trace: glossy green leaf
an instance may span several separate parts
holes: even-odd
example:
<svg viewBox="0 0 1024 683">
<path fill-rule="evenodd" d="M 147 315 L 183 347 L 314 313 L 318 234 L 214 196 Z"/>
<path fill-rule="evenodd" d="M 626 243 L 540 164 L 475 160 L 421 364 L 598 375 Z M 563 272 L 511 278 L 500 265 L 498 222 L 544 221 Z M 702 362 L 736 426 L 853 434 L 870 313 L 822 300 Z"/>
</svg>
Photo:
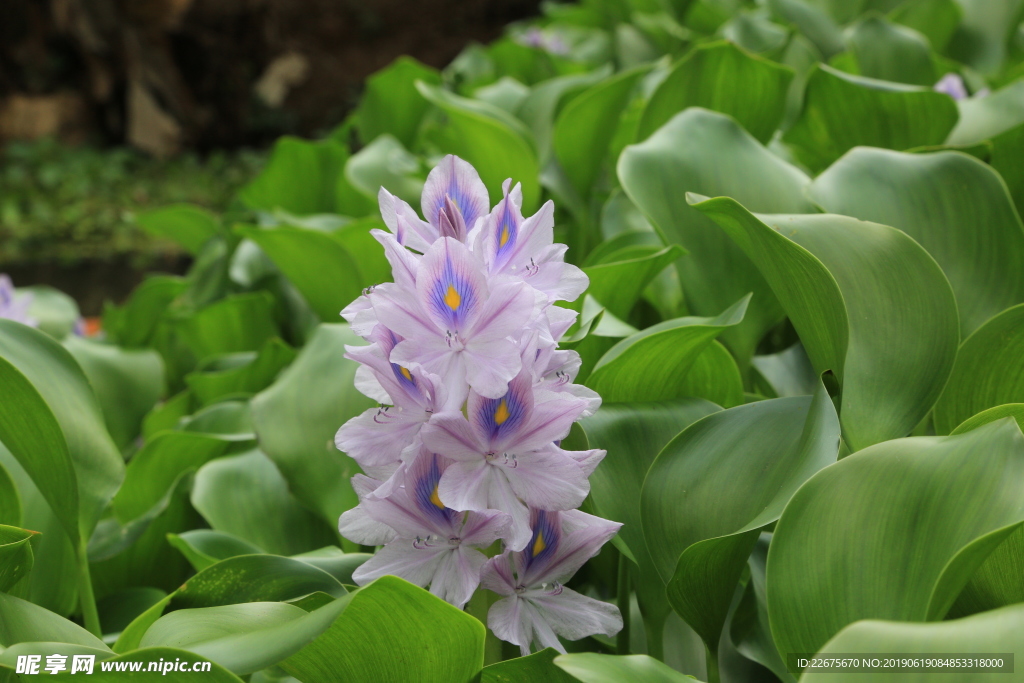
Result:
<svg viewBox="0 0 1024 683">
<path fill-rule="evenodd" d="M 1024 511 L 1019 494 L 1019 482 L 1024 475 L 1024 438 L 1014 421 L 1006 419 L 958 436 L 906 438 L 879 444 L 849 456 L 816 475 L 794 495 L 776 527 L 768 558 L 768 605 L 774 639 L 781 653 L 815 652 L 844 627 L 863 618 L 920 621 L 942 619 L 976 569 L 1003 540 L 1024 522 Z"/>
<path fill-rule="evenodd" d="M 810 197 L 828 211 L 896 227 L 911 236 L 933 256 L 945 273 L 956 296 L 961 320 L 961 334 L 966 337 L 991 317 L 1024 299 L 1024 227 L 998 174 L 977 159 L 957 152 L 940 152 L 932 154 L 907 154 L 878 149 L 858 148 L 848 153 L 815 180 L 810 189 Z M 964 225 L 975 225 L 974 230 L 964 230 Z M 960 188 L 956 193 L 948 190 L 953 186 Z"/>
<path fill-rule="evenodd" d="M 713 414 L 687 427 L 662 450 L 648 472 L 641 496 L 641 513 L 644 536 L 656 568 L 667 585 L 667 595 L 674 609 L 692 626 L 714 653 L 741 573 L 761 528 L 777 520 L 794 492 L 815 472 L 836 461 L 839 445 L 839 425 L 835 410 L 822 385 L 812 397 L 785 398 L 757 402 Z"/>
<path fill-rule="evenodd" d="M 343 598 L 310 613 L 292 605 L 273 602 L 257 602 L 202 608 L 177 610 L 160 618 L 148 629 L 141 642 L 141 647 L 163 646 L 184 649 L 214 661 L 237 674 L 247 674 L 274 664 L 298 651 L 326 630 L 347 607 L 350 598 Z"/>
<path fill-rule="evenodd" d="M 960 114 L 958 123 L 949 136 L 947 144 L 960 146 L 974 144 L 1001 134 L 1024 123 L 1024 79 L 1020 79 L 983 97 L 972 97 L 958 103 Z"/>
<path fill-rule="evenodd" d="M 198 254 L 205 243 L 220 232 L 220 223 L 215 215 L 197 206 L 190 204 L 174 204 L 143 212 L 135 219 L 143 229 L 156 236 L 168 238 L 183 247 L 191 254 Z"/>
<path fill-rule="evenodd" d="M 265 293 L 260 292 L 227 297 L 200 310 L 182 324 L 181 333 L 198 361 L 202 361 L 210 357 L 239 352 L 259 350 L 269 339 L 279 336 L 272 309 L 273 305 L 271 297 Z"/>
<path fill-rule="evenodd" d="M 584 267 L 584 271 L 591 281 L 587 293 L 598 301 L 613 315 L 620 318 L 627 317 L 634 304 L 639 300 L 644 289 L 659 273 L 679 258 L 683 251 L 677 244 L 666 247 L 653 246 L 634 250 L 628 255 L 620 251 L 615 256 L 624 256 L 623 260 L 612 261 Z"/>
<path fill-rule="evenodd" d="M 940 434 L 947 434 L 968 418 L 986 409 L 1004 404 L 1024 402 L 1024 375 L 1019 371 L 1021 355 L 1024 351 L 1024 305 L 1018 305 L 1004 311 L 984 324 L 963 342 L 947 384 L 935 407 L 934 415 L 936 431 Z"/>
<path fill-rule="evenodd" d="M 264 553 L 263 549 L 233 535 L 210 529 L 195 529 L 178 534 L 168 534 L 167 542 L 182 553 L 197 572 L 201 571 L 221 560 L 241 555 L 260 554 Z"/>
<path fill-rule="evenodd" d="M 320 325 L 292 365 L 280 375 L 277 381 L 252 400 L 253 423 L 259 437 L 261 448 L 274 462 L 288 481 L 289 487 L 296 497 L 334 527 L 341 513 L 357 504 L 357 500 L 348 479 L 358 471 L 355 462 L 335 449 L 333 440 L 337 429 L 350 418 L 373 406 L 374 402 L 357 391 L 353 384 L 357 363 L 343 358 L 346 344 L 358 345 L 364 343 L 343 324 Z"/>
<path fill-rule="evenodd" d="M 664 592 L 664 583 L 655 568 L 643 534 L 640 515 L 641 490 L 650 465 L 665 445 L 689 424 L 721 409 L 716 405 L 699 398 L 686 398 L 674 401 L 655 403 L 604 403 L 596 414 L 580 422 L 590 447 L 606 449 L 607 455 L 590 478 L 591 490 L 590 498 L 593 514 L 624 524 L 611 542 L 636 564 L 639 572 L 636 583 L 637 598 L 646 619 L 661 623 L 670 611 Z"/>
<path fill-rule="evenodd" d="M 79 626 L 43 608 L 0 591 L 0 646 L 6 647 L 25 642 L 57 642 L 81 645 L 102 650 L 108 650 L 101 640 Z"/>
<path fill-rule="evenodd" d="M 299 559 L 263 554 L 251 554 L 232 557 L 216 562 L 193 576 L 172 595 L 171 609 L 208 607 L 253 602 L 280 602 L 291 601 L 318 592 L 336 596 L 344 595 L 346 591 L 338 580 L 327 572 Z"/>
<path fill-rule="evenodd" d="M 768 0 L 766 4 L 774 15 L 779 19 L 795 26 L 817 49 L 826 59 L 844 50 L 842 30 L 833 18 L 814 3 L 807 0 Z"/>
<path fill-rule="evenodd" d="M 580 195 L 586 197 L 602 169 L 608 154 L 608 148 L 619 124 L 622 113 L 640 79 L 650 70 L 650 66 L 641 66 L 618 74 L 591 87 L 570 101 L 562 110 L 555 122 L 553 133 L 553 145 L 554 153 L 569 180 Z"/>
<path fill-rule="evenodd" d="M 845 628 L 825 644 L 818 654 L 824 658 L 835 653 L 864 654 L 874 657 L 881 652 L 913 653 L 924 657 L 933 656 L 939 658 L 956 652 L 973 653 L 1019 653 L 1020 634 L 1024 629 L 1024 605 L 1017 605 L 962 619 L 925 624 L 870 620 L 860 621 Z M 934 683 L 954 678 L 959 683 L 981 683 L 1002 678 L 1009 681 L 1019 679 L 1019 674 L 1007 676 L 1003 674 L 987 672 L 977 673 L 966 671 L 935 673 L 918 673 L 895 671 L 870 673 L 871 681 L 881 683 Z M 849 675 L 834 672 L 807 672 L 799 681 L 809 683 L 839 683 L 849 680 Z"/>
<path fill-rule="evenodd" d="M 891 83 L 843 73 L 826 65 L 820 65 L 809 77 L 803 113 L 782 138 L 792 147 L 795 157 L 813 171 L 821 171 L 853 147 L 868 146 L 899 150 L 942 144 L 958 120 L 957 106 L 950 97 L 927 88 Z"/>
<path fill-rule="evenodd" d="M 22 506 L 21 497 L 15 482 L 5 466 L 3 460 L 0 458 L 0 524 L 13 526 L 22 525 Z M 1 443 L 0 451 L 6 452 Z"/>
<path fill-rule="evenodd" d="M 30 541 L 35 532 L 15 527 L 0 524 L 0 592 L 7 592 L 31 570 L 34 560 Z"/>
<path fill-rule="evenodd" d="M 219 402 L 202 409 L 193 414 L 182 419 L 175 428 L 180 431 L 213 435 L 227 441 L 242 442 L 252 441 L 255 437 L 252 427 L 249 402 L 240 400 Z"/>
<path fill-rule="evenodd" d="M 424 182 L 423 178 L 419 177 L 420 165 L 418 158 L 406 150 L 402 143 L 390 134 L 382 134 L 350 158 L 345 167 L 345 176 L 352 185 L 371 200 L 376 200 L 381 187 L 387 188 L 391 193 L 414 205 L 419 203 Z M 414 91 L 414 95 L 420 102 L 424 101 Z"/>
<path fill-rule="evenodd" d="M 144 417 L 153 408 L 164 392 L 164 366 L 160 355 L 152 350 L 128 350 L 110 345 L 97 343 L 77 336 L 70 336 L 64 341 L 64 345 L 75 359 L 90 382 L 102 409 L 108 431 L 120 449 L 126 448 L 140 434 Z"/>
<path fill-rule="evenodd" d="M 891 20 L 917 31 L 926 37 L 934 50 L 940 52 L 944 50 L 961 22 L 963 11 L 957 0 L 909 0 L 896 7 L 890 15 Z"/>
<path fill-rule="evenodd" d="M 415 680 L 420 683 L 445 683 L 471 680 L 482 668 L 485 628 L 477 619 L 421 589 L 398 578 L 386 576 L 353 593 L 345 612 L 320 637 L 279 665 L 298 680 L 314 680 L 320 683 L 358 681 L 366 683 L 391 683 L 395 681 Z M 401 643 L 401 647 L 391 647 L 390 643 Z"/>
<path fill-rule="evenodd" d="M 366 80 L 365 89 L 356 112 L 356 120 L 360 137 L 366 144 L 384 134 L 394 135 L 407 149 L 413 146 L 420 123 L 429 106 L 418 93 L 415 86 L 416 81 L 439 85 L 442 78 L 437 70 L 423 64 L 411 57 L 403 55 L 386 67 L 369 76 Z"/>
<path fill-rule="evenodd" d="M 527 126 L 535 139 L 540 159 L 545 160 L 549 157 L 555 120 L 563 100 L 569 100 L 576 94 L 608 77 L 610 73 L 609 67 L 602 67 L 588 73 L 572 74 L 549 79 L 536 85 L 519 106 L 518 116 Z"/>
<path fill-rule="evenodd" d="M 37 328 L 57 339 L 63 339 L 72 334 L 81 319 L 81 314 L 76 301 L 63 292 L 45 285 L 17 288 L 16 296 L 29 294 L 31 298 L 28 309 L 29 314 L 36 322 Z"/>
<path fill-rule="evenodd" d="M 267 229 L 253 228 L 244 230 L 243 234 L 259 245 L 302 294 L 323 321 L 338 321 L 340 311 L 359 295 L 362 288 L 372 283 L 361 283 L 356 258 L 338 240 L 328 233 L 322 231 L 289 226 L 281 226 Z"/>
<path fill-rule="evenodd" d="M 333 576 L 342 584 L 355 585 L 352 575 L 355 570 L 373 556 L 367 553 L 346 553 L 336 546 L 327 546 L 312 551 L 296 554 L 292 558 L 322 570 Z"/>
<path fill-rule="evenodd" d="M 793 213 L 814 211 L 803 190 L 810 181 L 802 172 L 773 155 L 730 118 L 700 109 L 691 109 L 677 116 L 646 142 L 626 148 L 619 159 L 618 174 L 626 193 L 656 226 L 667 244 L 681 244 L 690 252 L 678 261 L 677 269 L 689 309 L 693 315 L 715 316 L 749 292 L 754 294 L 742 323 L 722 336 L 723 342 L 732 349 L 742 367 L 746 365 L 763 335 L 785 315 L 770 287 L 749 257 L 711 220 L 685 202 L 685 192 L 730 196 L 759 211 Z"/>
<path fill-rule="evenodd" d="M 809 395 L 813 394 L 818 379 L 808 357 L 801 344 L 797 343 L 784 351 L 769 355 L 755 356 L 752 360 L 752 366 L 771 389 L 767 392 L 760 387 L 757 388 L 768 397 L 779 397 Z"/>
<path fill-rule="evenodd" d="M 240 395 L 255 394 L 268 386 L 276 379 L 277 375 L 295 359 L 297 352 L 291 347 L 279 339 L 274 338 L 266 342 L 255 357 L 249 356 L 250 362 L 236 367 L 192 373 L 185 378 L 190 389 L 203 405 L 207 405 L 223 398 Z"/>
<path fill-rule="evenodd" d="M 543 681 L 547 683 L 577 683 L 578 679 L 569 675 L 552 663 L 559 652 L 551 648 L 547 648 L 541 651 L 525 657 L 518 657 L 486 666 L 480 673 L 478 683 L 519 683 L 525 681 Z"/>
<path fill-rule="evenodd" d="M 210 460 L 223 455 L 231 444 L 229 440 L 206 434 L 183 432 L 162 432 L 147 442 L 131 460 L 126 469 L 124 483 L 112 500 L 112 504 L 117 517 L 124 523 L 141 516 L 163 497 L 181 475 L 190 470 L 194 471 Z"/>
<path fill-rule="evenodd" d="M 848 29 L 847 41 L 860 75 L 879 80 L 931 87 L 938 79 L 928 40 L 916 31 L 890 22 L 878 14 L 871 14 L 855 24 Z"/>
<path fill-rule="evenodd" d="M 118 487 L 124 475 L 123 460 L 106 430 L 98 403 L 87 379 L 68 351 L 48 336 L 29 327 L 6 320 L 0 320 L 0 383 L 4 388 L 4 400 L 0 402 L 0 438 L 36 484 L 74 545 L 88 538 L 103 509 Z"/>
<path fill-rule="evenodd" d="M 1017 421 L 1019 426 L 1024 430 L 1024 403 L 1012 403 L 994 407 L 983 411 L 974 415 L 963 422 L 949 433 L 953 435 L 961 434 L 1006 417 L 1012 417 Z"/>
<path fill-rule="evenodd" d="M 197 472 L 191 499 L 193 505 L 214 529 L 233 534 L 272 553 L 288 555 L 328 545 L 334 540 L 329 527 L 301 505 L 289 491 L 287 482 L 269 458 L 259 451 L 212 460 Z"/>
<path fill-rule="evenodd" d="M 540 191 L 538 180 L 539 170 L 537 155 L 528 138 L 529 133 L 521 123 L 502 110 L 482 102 L 470 100 L 420 81 L 417 86 L 421 95 L 444 112 L 448 122 L 437 130 L 435 141 L 445 153 L 453 153 L 473 164 L 492 197 L 499 197 L 503 181 L 509 177 L 522 184 L 523 198 L 523 211 L 529 215 L 538 207 Z"/>
<path fill-rule="evenodd" d="M 783 683 L 794 683 L 796 679 L 788 669 L 772 639 L 767 608 L 766 566 L 771 535 L 763 532 L 758 539 L 748 560 L 750 577 L 741 599 L 728 625 L 728 638 L 741 655 L 766 667 Z"/>
<path fill-rule="evenodd" d="M 689 382 L 689 369 L 708 346 L 725 328 L 738 324 L 742 319 L 750 299 L 748 295 L 714 318 L 685 317 L 660 323 L 620 341 L 601 357 L 585 383 L 609 402 L 658 401 L 697 395 L 688 392 L 693 389 Z"/>
<path fill-rule="evenodd" d="M 769 140 L 781 122 L 785 109 L 787 88 L 794 75 L 792 69 L 748 53 L 730 43 L 716 42 L 699 46 L 674 68 L 651 95 L 640 122 L 637 137 L 638 142 L 645 140 L 680 112 L 691 107 L 701 107 L 729 115 L 737 121 L 755 138 L 764 144 Z"/>
<path fill-rule="evenodd" d="M 517 112 L 518 108 L 529 94 L 530 88 L 512 76 L 505 76 L 493 83 L 476 89 L 473 93 L 474 98 L 497 107 L 513 114 Z"/>
<path fill-rule="evenodd" d="M 761 222 L 732 199 L 721 198 L 700 202 L 694 205 L 716 220 L 757 265 L 788 313 L 817 373 L 833 372 L 843 388 L 840 412 L 845 440 L 853 450 L 907 434 L 924 418 L 940 393 L 954 362 L 959 331 L 956 304 L 948 282 L 935 261 L 905 233 L 890 227 L 834 215 L 792 216 L 765 216 Z"/>
<path fill-rule="evenodd" d="M 172 276 L 151 276 L 145 280 L 134 290 L 126 303 L 120 307 L 106 306 L 103 317 L 103 328 L 109 339 L 118 344 L 130 348 L 137 348 L 149 342 L 155 331 L 158 323 L 173 300 L 185 292 L 189 285 L 183 278 Z"/>
<path fill-rule="evenodd" d="M 1019 0 L 1007 0 L 1003 2 L 991 2 L 987 0 L 957 0 L 963 10 L 963 19 L 948 47 L 949 54 L 956 59 L 985 74 L 995 74 L 1003 64 L 1008 50 L 1008 44 L 1016 26 L 1020 24 L 1024 10 L 1024 4 Z"/>
<path fill-rule="evenodd" d="M 348 156 L 346 149 L 330 140 L 312 142 L 286 136 L 277 141 L 270 159 L 260 175 L 240 191 L 239 198 L 250 208 L 269 212 L 280 209 L 299 216 L 326 213 L 347 213 L 351 215 L 363 215 L 362 211 L 350 213 L 350 207 L 338 207 L 336 186 Z"/>
<path fill-rule="evenodd" d="M 694 679 L 678 672 L 654 658 L 646 655 L 637 655 L 619 656 L 594 653 L 561 654 L 554 659 L 554 664 L 584 683 L 688 683 Z"/>
</svg>

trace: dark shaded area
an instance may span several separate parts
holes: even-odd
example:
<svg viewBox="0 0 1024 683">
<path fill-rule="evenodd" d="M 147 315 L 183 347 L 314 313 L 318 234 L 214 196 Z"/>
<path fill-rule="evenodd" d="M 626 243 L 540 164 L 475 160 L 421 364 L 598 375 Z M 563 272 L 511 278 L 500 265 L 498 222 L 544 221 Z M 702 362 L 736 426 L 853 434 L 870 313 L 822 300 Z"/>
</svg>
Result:
<svg viewBox="0 0 1024 683">
<path fill-rule="evenodd" d="M 405 53 L 436 67 L 444 66 L 470 41 L 486 42 L 499 36 L 507 23 L 536 14 L 539 0 L 3 0 L 0 4 L 0 139 L 55 134 L 74 140 L 92 138 L 107 144 L 127 142 L 157 154 L 169 154 L 183 148 L 206 149 L 264 144 L 281 133 L 314 134 L 338 123 L 355 104 L 365 77 Z M 254 94 L 262 77 L 283 86 L 280 103 Z"/>
</svg>

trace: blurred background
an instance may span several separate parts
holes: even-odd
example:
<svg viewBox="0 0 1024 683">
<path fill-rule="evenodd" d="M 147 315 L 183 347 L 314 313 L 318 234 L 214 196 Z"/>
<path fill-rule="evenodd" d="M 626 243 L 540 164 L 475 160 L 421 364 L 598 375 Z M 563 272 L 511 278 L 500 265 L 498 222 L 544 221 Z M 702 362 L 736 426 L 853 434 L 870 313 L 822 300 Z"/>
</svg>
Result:
<svg viewBox="0 0 1024 683">
<path fill-rule="evenodd" d="M 184 273 L 190 261 L 174 244 L 138 229 L 134 217 L 143 209 L 186 201 L 216 211 L 225 210 L 238 189 L 261 170 L 272 142 L 283 133 L 315 138 L 326 134 L 356 106 L 366 77 L 405 54 L 436 68 L 444 67 L 469 44 L 489 42 L 502 34 L 508 24 L 537 14 L 539 0 L 148 0 L 3 0 L 0 4 L 0 269 L 20 285 L 50 284 L 74 296 L 86 317 L 100 314 L 105 299 L 121 302 L 149 269 Z"/>
</svg>

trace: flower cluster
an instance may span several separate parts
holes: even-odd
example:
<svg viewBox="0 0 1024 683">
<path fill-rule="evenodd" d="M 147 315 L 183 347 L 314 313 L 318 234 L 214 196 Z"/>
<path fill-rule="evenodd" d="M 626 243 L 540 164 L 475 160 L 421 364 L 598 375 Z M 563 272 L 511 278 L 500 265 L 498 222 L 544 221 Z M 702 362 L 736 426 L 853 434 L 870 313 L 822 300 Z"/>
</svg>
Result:
<svg viewBox="0 0 1024 683">
<path fill-rule="evenodd" d="M 31 326 L 37 326 L 37 321 L 29 315 L 28 310 L 32 300 L 31 295 L 15 296 L 15 290 L 11 280 L 6 274 L 0 274 L 0 318 L 9 319 Z"/>
<path fill-rule="evenodd" d="M 568 451 L 559 447 L 573 423 L 598 409 L 600 397 L 572 381 L 582 363 L 576 352 L 557 349 L 557 341 L 575 321 L 576 312 L 553 304 L 578 298 L 589 280 L 578 268 L 564 262 L 565 245 L 553 243 L 553 205 L 549 201 L 531 218 L 522 217 L 522 188 L 506 180 L 501 201 L 490 211 L 487 191 L 472 165 L 449 155 L 428 175 L 422 198 L 423 221 L 407 203 L 380 189 L 381 213 L 390 232 L 373 230 L 391 265 L 394 281 L 370 288 L 341 313 L 369 345 L 348 347 L 346 356 L 361 363 L 355 379 L 358 389 L 381 404 L 344 424 L 336 435 L 337 447 L 356 460 L 365 473 L 352 478 L 361 503 L 340 518 L 340 533 L 359 544 L 384 546 L 353 575 L 360 585 L 388 573 L 402 577 L 462 608 L 480 585 L 504 596 L 489 610 L 488 623 L 495 634 L 529 652 L 531 643 L 561 649 L 556 633 L 572 640 L 598 633 L 614 635 L 622 626 L 616 607 L 580 594 L 562 585 L 617 532 L 620 525 L 576 510 L 589 492 L 588 478 L 604 455 L 604 450 Z M 503 552 L 489 559 L 485 553 L 499 544 Z"/>
</svg>

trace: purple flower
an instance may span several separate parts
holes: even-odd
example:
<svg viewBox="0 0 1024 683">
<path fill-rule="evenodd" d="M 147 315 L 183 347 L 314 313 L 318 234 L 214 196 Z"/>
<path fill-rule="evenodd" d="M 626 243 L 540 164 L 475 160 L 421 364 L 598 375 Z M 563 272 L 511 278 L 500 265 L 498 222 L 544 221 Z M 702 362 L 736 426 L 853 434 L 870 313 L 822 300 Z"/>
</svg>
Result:
<svg viewBox="0 0 1024 683">
<path fill-rule="evenodd" d="M 615 606 L 577 593 L 562 585 L 617 532 L 622 525 L 577 511 L 555 512 L 533 509 L 531 513 L 531 540 L 522 552 L 506 552 L 488 561 L 483 570 L 480 585 L 505 597 L 494 604 L 488 613 L 488 625 L 499 638 L 520 646 L 524 656 L 530 654 L 530 643 L 536 643 L 538 649 L 549 647 L 565 652 L 557 636 L 573 640 L 600 633 L 610 636 L 622 629 L 622 618 Z"/>
<path fill-rule="evenodd" d="M 10 278 L 5 274 L 0 274 L 0 318 L 9 319 L 27 325 L 35 327 L 39 323 L 27 313 L 33 299 L 30 294 L 24 294 L 16 297 L 14 286 Z"/>
<path fill-rule="evenodd" d="M 574 510 L 590 492 L 588 478 L 604 457 L 604 450 L 568 451 L 559 446 L 574 422 L 595 412 L 602 401 L 595 392 L 573 382 L 582 363 L 577 352 L 557 349 L 558 341 L 577 319 L 577 312 L 553 303 L 577 298 L 588 286 L 586 274 L 564 262 L 565 246 L 554 243 L 554 209 L 550 201 L 531 217 L 522 216 L 522 188 L 506 180 L 500 203 L 488 212 L 487 192 L 474 168 L 464 161 L 449 155 L 427 177 L 421 203 L 424 220 L 407 203 L 381 189 L 381 212 L 389 231 L 373 230 L 391 266 L 393 281 L 372 286 L 341 312 L 352 328 L 369 345 L 347 347 L 345 356 L 360 363 L 354 385 L 381 405 L 346 422 L 336 434 L 336 444 L 364 469 L 351 480 L 361 503 L 341 516 L 338 530 L 355 543 L 384 546 L 353 575 L 360 584 L 391 573 L 428 588 L 453 604 L 464 606 L 478 586 L 485 557 L 478 549 L 502 540 L 505 553 L 491 562 L 490 587 L 508 596 L 491 612 L 497 634 L 528 649 L 530 641 L 557 645 L 556 633 L 571 637 L 600 632 L 612 633 L 622 625 L 616 608 L 557 586 L 598 550 L 619 526 Z"/>
<path fill-rule="evenodd" d="M 933 87 L 934 91 L 946 94 L 958 101 L 967 99 L 969 95 L 963 80 L 958 74 L 950 72 L 944 75 Z"/>
<path fill-rule="evenodd" d="M 493 510 L 459 512 L 445 507 L 438 497 L 438 484 L 449 462 L 437 455 L 424 451 L 403 473 L 401 486 L 394 488 L 385 499 L 371 494 L 364 497 L 357 512 L 353 510 L 343 515 L 338 528 L 349 537 L 363 533 L 362 542 L 387 540 L 387 544 L 352 574 L 359 586 L 383 575 L 395 575 L 421 586 L 430 586 L 431 592 L 461 608 L 470 598 L 477 587 L 486 557 L 476 548 L 489 546 L 507 533 L 509 518 L 507 514 Z M 394 533 L 393 538 L 382 538 L 365 519 L 360 518 L 364 515 L 373 521 L 387 525 Z"/>
<path fill-rule="evenodd" d="M 567 510 L 580 505 L 589 492 L 588 473 L 572 455 L 553 444 L 568 434 L 570 427 L 588 407 L 588 402 L 565 393 L 535 392 L 528 367 L 509 383 L 505 395 L 490 399 L 471 391 L 468 403 L 468 419 L 459 410 L 436 414 L 422 432 L 424 443 L 430 449 L 458 461 L 444 473 L 438 492 L 446 505 L 459 510 L 495 508 L 508 512 L 513 518 L 512 535 L 506 542 L 515 550 L 522 549 L 530 538 L 528 506 L 557 510 Z M 597 461 L 605 454 L 599 450 Z"/>
</svg>

